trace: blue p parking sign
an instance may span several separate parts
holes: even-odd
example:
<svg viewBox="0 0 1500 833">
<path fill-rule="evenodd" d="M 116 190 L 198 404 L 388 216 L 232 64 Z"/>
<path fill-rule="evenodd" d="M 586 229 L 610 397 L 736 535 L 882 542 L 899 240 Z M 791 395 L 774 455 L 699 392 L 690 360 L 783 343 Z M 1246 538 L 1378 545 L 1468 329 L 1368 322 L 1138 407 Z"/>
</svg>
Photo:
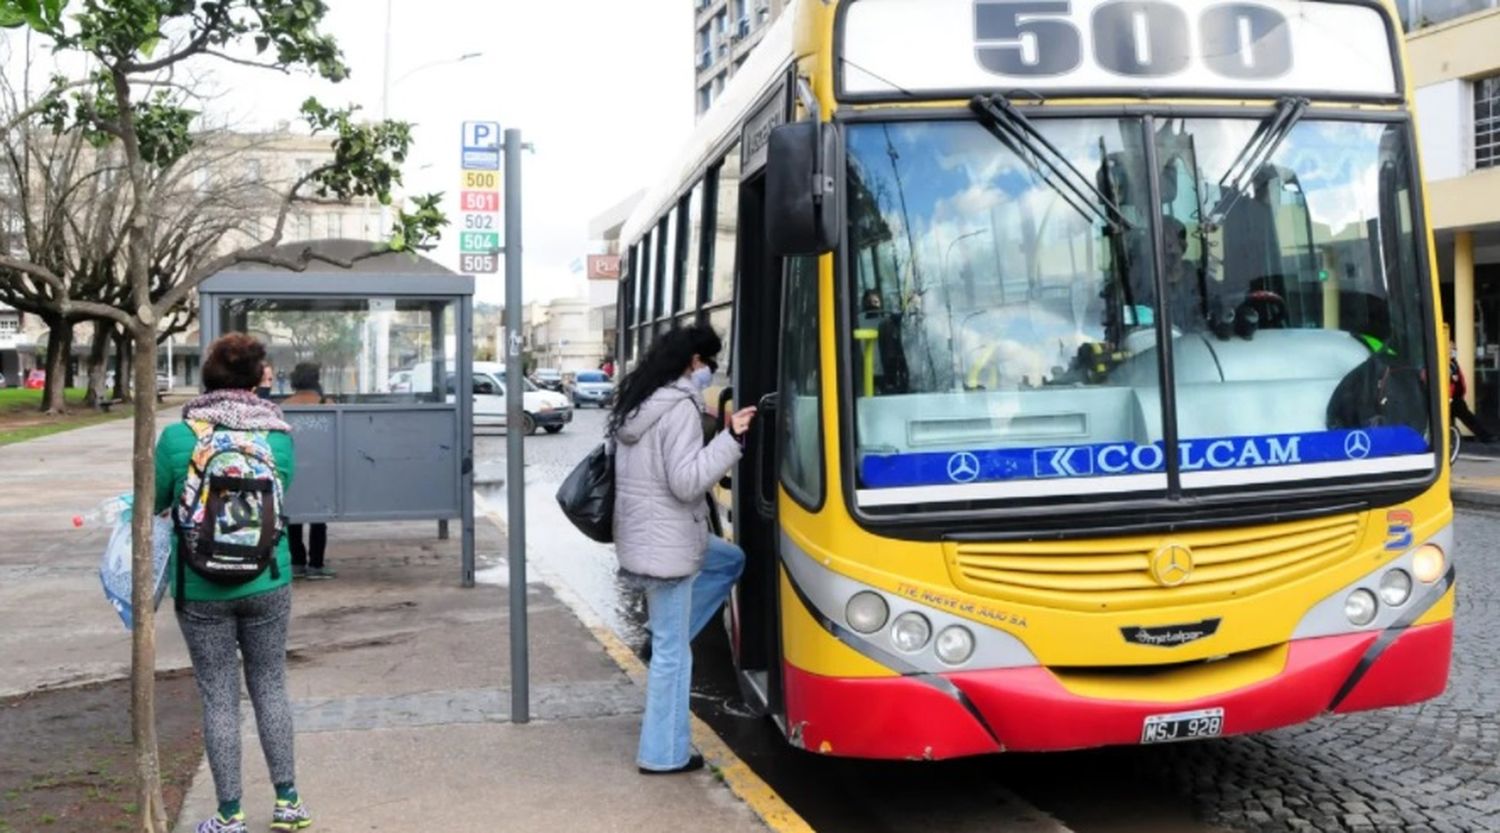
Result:
<svg viewBox="0 0 1500 833">
<path fill-rule="evenodd" d="M 461 165 L 464 170 L 500 170 L 500 150 L 502 135 L 500 126 L 497 122 L 467 121 L 462 124 L 462 152 Z"/>
</svg>

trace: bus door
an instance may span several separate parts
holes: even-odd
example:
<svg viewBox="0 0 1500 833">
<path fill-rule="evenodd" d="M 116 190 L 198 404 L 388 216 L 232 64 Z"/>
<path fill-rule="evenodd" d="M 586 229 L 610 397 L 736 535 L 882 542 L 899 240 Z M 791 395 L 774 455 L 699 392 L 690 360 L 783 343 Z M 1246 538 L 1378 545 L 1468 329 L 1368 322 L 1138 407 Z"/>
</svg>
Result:
<svg viewBox="0 0 1500 833">
<path fill-rule="evenodd" d="M 742 183 L 735 309 L 734 408 L 756 403 L 760 409 L 734 477 L 734 526 L 736 541 L 747 553 L 746 568 L 735 593 L 731 634 L 741 690 L 747 705 L 763 713 L 780 713 L 780 649 L 778 621 L 779 533 L 776 507 L 778 484 L 777 378 L 781 359 L 782 261 L 769 255 L 764 244 L 765 181 L 762 175 Z"/>
</svg>

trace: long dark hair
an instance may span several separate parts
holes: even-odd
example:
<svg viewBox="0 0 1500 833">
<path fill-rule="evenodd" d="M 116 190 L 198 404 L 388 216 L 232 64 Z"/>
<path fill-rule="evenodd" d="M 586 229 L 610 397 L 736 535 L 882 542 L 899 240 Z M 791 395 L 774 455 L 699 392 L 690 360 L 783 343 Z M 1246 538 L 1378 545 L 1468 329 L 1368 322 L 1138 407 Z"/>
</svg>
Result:
<svg viewBox="0 0 1500 833">
<path fill-rule="evenodd" d="M 608 428 L 611 435 L 659 389 L 674 382 L 687 371 L 695 355 L 706 363 L 712 361 L 722 349 L 722 342 L 718 335 L 707 326 L 696 325 L 686 328 L 673 330 L 658 337 L 636 367 L 620 382 Z"/>
</svg>

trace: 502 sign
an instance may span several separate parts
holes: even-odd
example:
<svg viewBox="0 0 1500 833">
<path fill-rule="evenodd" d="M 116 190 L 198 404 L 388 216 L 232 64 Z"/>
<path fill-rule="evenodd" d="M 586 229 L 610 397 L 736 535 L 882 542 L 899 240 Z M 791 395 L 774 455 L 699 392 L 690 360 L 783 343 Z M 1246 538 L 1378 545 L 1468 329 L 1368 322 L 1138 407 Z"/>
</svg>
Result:
<svg viewBox="0 0 1500 833">
<path fill-rule="evenodd" d="M 1188 13 L 1181 5 L 1161 0 L 1117 0 L 1096 6 L 1089 18 L 1094 62 L 1102 69 L 1117 75 L 1153 79 L 1188 71 L 1195 51 L 1209 71 L 1225 79 L 1258 80 L 1277 78 L 1291 71 L 1293 60 L 1292 40 L 1286 17 L 1274 8 L 1242 1 L 1212 5 L 1198 12 L 1197 41 L 1195 45 Z M 977 60 L 985 70 L 999 75 L 1041 77 L 1065 75 L 1078 69 L 1084 62 L 1084 35 L 1073 19 L 1073 0 L 976 0 L 974 12 Z"/>
</svg>

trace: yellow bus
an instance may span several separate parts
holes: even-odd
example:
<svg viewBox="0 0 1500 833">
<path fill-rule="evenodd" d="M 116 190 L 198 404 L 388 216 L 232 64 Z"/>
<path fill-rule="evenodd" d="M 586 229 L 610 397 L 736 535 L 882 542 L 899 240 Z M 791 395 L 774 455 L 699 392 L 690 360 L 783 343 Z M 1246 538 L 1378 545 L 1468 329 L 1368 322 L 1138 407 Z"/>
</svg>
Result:
<svg viewBox="0 0 1500 833">
<path fill-rule="evenodd" d="M 658 333 L 694 320 L 712 323 L 733 347 L 715 402 L 760 403 L 762 416 L 723 500 L 728 528 L 750 559 L 727 615 L 742 690 L 800 748 L 836 756 L 917 759 L 1198 739 L 1269 730 L 1326 714 L 1418 703 L 1445 689 L 1451 656 L 1454 577 L 1446 441 L 1446 348 L 1440 336 L 1434 259 L 1395 8 L 1374 0 L 800 0 L 782 16 L 700 122 L 692 141 L 626 225 L 618 352 L 627 367 Z"/>
</svg>

